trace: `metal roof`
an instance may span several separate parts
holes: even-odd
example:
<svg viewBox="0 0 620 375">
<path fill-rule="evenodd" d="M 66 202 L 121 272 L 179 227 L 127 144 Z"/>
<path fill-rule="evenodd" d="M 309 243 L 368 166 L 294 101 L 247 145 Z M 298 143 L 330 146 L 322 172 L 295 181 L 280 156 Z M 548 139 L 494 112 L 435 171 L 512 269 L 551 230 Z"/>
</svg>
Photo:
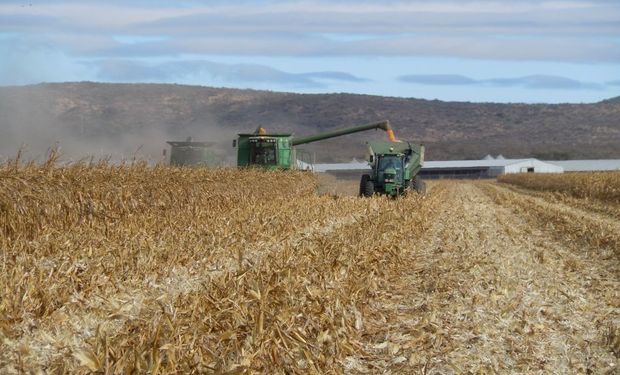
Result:
<svg viewBox="0 0 620 375">
<path fill-rule="evenodd" d="M 368 162 L 364 161 L 359 161 L 354 158 L 351 162 L 347 163 L 320 163 L 314 164 L 313 169 L 316 172 L 321 172 L 339 170 L 369 170 L 370 168 Z"/>
<path fill-rule="evenodd" d="M 504 167 L 515 164 L 524 163 L 529 163 L 544 164 L 562 167 L 566 172 L 575 171 L 605 171 L 620 170 L 620 159 L 582 160 L 548 161 L 543 161 L 532 158 L 526 159 L 493 159 L 471 160 L 428 161 L 425 161 L 422 169 L 463 168 L 483 168 Z M 351 170 L 368 170 L 370 168 L 367 162 L 354 159 L 348 163 L 322 163 L 314 164 L 312 169 L 317 172 Z"/>
<path fill-rule="evenodd" d="M 572 160 L 550 161 L 546 162 L 563 167 L 566 172 L 575 171 L 609 171 L 620 170 L 620 159 L 602 159 L 598 160 Z"/>
<path fill-rule="evenodd" d="M 236 134 L 239 136 L 256 137 L 289 137 L 293 134 L 291 133 L 273 133 L 265 134 L 247 133 L 240 133 Z"/>
<path fill-rule="evenodd" d="M 528 159 L 493 159 L 471 160 L 430 161 L 425 161 L 422 168 L 424 170 L 432 169 L 463 168 L 482 168 L 503 167 L 514 164 L 525 163 L 550 164 L 556 167 L 549 162 L 541 161 L 537 159 L 530 158 Z M 319 172 L 343 170 L 366 170 L 371 169 L 366 161 L 359 161 L 354 159 L 348 163 L 324 163 L 314 164 L 313 169 L 314 171 Z"/>
<path fill-rule="evenodd" d="M 184 141 L 167 141 L 168 144 L 174 147 L 196 147 L 200 148 L 212 146 L 216 144 L 215 142 L 206 142 Z"/>
<path fill-rule="evenodd" d="M 423 165 L 423 169 L 457 168 L 492 167 L 503 167 L 514 164 L 526 162 L 542 162 L 537 159 L 529 158 L 531 159 L 493 159 L 471 160 L 462 160 L 440 161 L 425 161 Z"/>
</svg>

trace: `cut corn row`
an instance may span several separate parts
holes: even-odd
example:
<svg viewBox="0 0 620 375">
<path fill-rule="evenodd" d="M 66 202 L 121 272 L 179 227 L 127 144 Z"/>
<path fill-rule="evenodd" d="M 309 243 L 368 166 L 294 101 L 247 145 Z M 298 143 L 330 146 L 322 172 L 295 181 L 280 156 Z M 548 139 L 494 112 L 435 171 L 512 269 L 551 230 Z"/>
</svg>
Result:
<svg viewBox="0 0 620 375">
<path fill-rule="evenodd" d="M 242 372 L 269 373 L 290 372 L 297 373 L 328 372 L 343 368 L 347 358 L 367 355 L 361 342 L 364 335 L 378 328 L 365 326 L 365 317 L 370 314 L 372 298 L 390 286 L 386 276 L 397 267 L 402 267 L 402 253 L 408 250 L 404 247 L 420 235 L 433 213 L 409 209 L 419 203 L 415 197 L 410 197 L 397 208 L 395 202 L 381 199 L 381 205 L 394 213 L 367 217 L 323 236 L 314 236 L 282 249 L 276 256 L 263 259 L 242 274 L 228 273 L 211 281 L 205 289 L 184 294 L 173 300 L 160 299 L 160 304 L 150 303 L 138 319 L 129 321 L 126 328 L 113 337 L 97 336 L 89 340 L 85 350 L 98 370 L 120 371 L 129 370 L 149 371 L 155 367 L 164 372 Z M 407 226 L 393 225 L 402 219 L 407 220 Z M 54 364 L 61 367 L 64 361 Z"/>
<path fill-rule="evenodd" d="M 389 247 L 397 241 L 385 239 L 397 216 L 380 215 L 386 208 L 412 217 L 418 196 L 409 197 L 405 206 L 385 199 L 364 200 L 315 195 L 316 181 L 310 174 L 296 173 L 149 167 L 142 165 L 117 167 L 103 164 L 95 166 L 52 167 L 5 167 L 0 170 L 3 268 L 0 277 L 0 333 L 0 369 L 17 372 L 24 370 L 68 371 L 113 369 L 118 372 L 136 366 L 146 370 L 155 365 L 167 371 L 252 368 L 275 369 L 282 365 L 291 369 L 329 368 L 356 348 L 340 337 L 359 320 L 350 302 L 357 292 L 346 289 L 364 285 L 368 266 L 364 251 L 378 253 L 369 258 L 396 260 L 399 253 Z M 300 316 L 306 316 L 320 280 L 328 302 L 336 305 L 330 319 L 334 333 L 319 316 L 317 322 L 300 323 Z M 324 351 L 315 349 L 320 334 L 320 343 L 337 334 L 339 355 L 328 360 Z M 275 305 L 261 299 L 267 293 L 280 299 Z M 282 336 L 277 343 L 265 344 L 265 338 L 277 334 Z M 286 348 L 296 347 L 292 358 L 282 357 Z M 193 332 L 190 350 L 185 341 L 188 328 Z M 347 277 L 348 268 L 355 270 L 353 282 Z M 381 228 L 368 232 L 368 225 Z M 281 294 L 270 291 L 285 288 Z M 365 237 L 368 244 L 359 247 Z"/>
<path fill-rule="evenodd" d="M 433 184 L 426 197 L 415 194 L 399 199 L 316 196 L 316 178 L 304 173 L 147 167 L 142 165 L 118 167 L 103 164 L 62 168 L 6 165 L 0 172 L 0 260 L 0 373 L 42 372 L 53 373 L 353 373 L 568 372 L 613 371 L 620 348 L 618 297 L 617 222 L 609 217 L 548 200 L 548 194 L 526 195 L 502 185 L 449 181 Z"/>
<path fill-rule="evenodd" d="M 498 177 L 498 181 L 536 190 L 554 192 L 565 194 L 578 198 L 592 199 L 615 204 L 620 204 L 620 172 L 598 172 L 594 173 L 575 173 L 553 174 L 509 174 Z"/>
<path fill-rule="evenodd" d="M 605 257 L 620 259 L 620 221 L 612 217 L 583 209 L 572 207 L 568 205 L 539 197 L 522 194 L 504 188 L 500 185 L 482 184 L 483 189 L 499 204 L 511 204 L 516 212 L 528 217 L 540 225 L 551 228 L 558 238 L 580 242 L 597 249 L 600 254 L 609 254 Z"/>
</svg>

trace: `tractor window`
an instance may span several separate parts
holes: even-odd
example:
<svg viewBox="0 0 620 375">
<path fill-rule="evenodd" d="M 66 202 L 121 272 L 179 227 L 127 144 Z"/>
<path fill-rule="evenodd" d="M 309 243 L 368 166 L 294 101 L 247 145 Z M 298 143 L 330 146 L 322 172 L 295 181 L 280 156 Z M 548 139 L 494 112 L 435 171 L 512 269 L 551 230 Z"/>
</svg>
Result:
<svg viewBox="0 0 620 375">
<path fill-rule="evenodd" d="M 275 140 L 250 140 L 250 164 L 269 165 L 277 165 L 276 150 L 276 144 Z"/>
<path fill-rule="evenodd" d="M 396 181 L 401 182 L 403 177 L 403 158 L 396 156 L 382 156 L 379 158 L 378 171 L 378 178 L 381 182 L 384 176 L 383 175 L 384 171 L 389 168 L 392 168 L 396 170 L 396 174 L 395 179 Z"/>
</svg>

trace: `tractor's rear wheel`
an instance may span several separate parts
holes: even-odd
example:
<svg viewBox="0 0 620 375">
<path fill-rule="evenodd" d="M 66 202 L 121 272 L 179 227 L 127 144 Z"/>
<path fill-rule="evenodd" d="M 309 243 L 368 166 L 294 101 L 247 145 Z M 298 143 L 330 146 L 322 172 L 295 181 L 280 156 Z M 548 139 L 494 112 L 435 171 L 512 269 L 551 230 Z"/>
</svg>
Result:
<svg viewBox="0 0 620 375">
<path fill-rule="evenodd" d="M 369 175 L 368 174 L 364 174 L 361 178 L 360 184 L 359 195 L 361 197 L 371 197 L 374 193 L 374 184 Z"/>
<path fill-rule="evenodd" d="M 426 192 L 426 185 L 424 181 L 418 176 L 417 176 L 413 178 L 412 183 L 412 189 L 418 193 L 421 194 L 425 194 Z"/>
</svg>

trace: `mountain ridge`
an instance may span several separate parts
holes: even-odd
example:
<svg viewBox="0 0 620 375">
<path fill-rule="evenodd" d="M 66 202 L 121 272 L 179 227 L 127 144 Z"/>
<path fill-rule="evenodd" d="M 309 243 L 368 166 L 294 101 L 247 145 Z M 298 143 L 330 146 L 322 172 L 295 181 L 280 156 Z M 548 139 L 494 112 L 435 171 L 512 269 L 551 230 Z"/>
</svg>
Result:
<svg viewBox="0 0 620 375">
<path fill-rule="evenodd" d="M 0 155 L 15 153 L 15 146 L 23 141 L 36 150 L 60 140 L 67 153 L 77 157 L 96 148 L 98 154 L 122 152 L 126 154 L 139 147 L 150 158 L 157 159 L 165 145 L 164 141 L 192 136 L 196 139 L 219 142 L 215 150 L 231 163 L 235 155 L 229 144 L 238 132 L 246 132 L 260 125 L 274 132 L 290 132 L 300 136 L 386 119 L 390 121 L 398 137 L 426 144 L 428 159 L 476 159 L 488 154 L 502 154 L 507 157 L 536 157 L 544 159 L 589 158 L 620 158 L 620 96 L 589 104 L 552 104 L 449 102 L 435 100 L 341 93 L 319 94 L 303 94 L 269 91 L 169 84 L 117 84 L 90 82 L 70 82 L 20 86 L 0 87 L 0 127 L 6 135 L 0 141 Z M 370 132 L 332 139 L 305 146 L 309 152 L 316 152 L 319 161 L 347 161 L 354 157 L 363 157 L 365 151 L 364 140 L 384 136 Z"/>
</svg>

